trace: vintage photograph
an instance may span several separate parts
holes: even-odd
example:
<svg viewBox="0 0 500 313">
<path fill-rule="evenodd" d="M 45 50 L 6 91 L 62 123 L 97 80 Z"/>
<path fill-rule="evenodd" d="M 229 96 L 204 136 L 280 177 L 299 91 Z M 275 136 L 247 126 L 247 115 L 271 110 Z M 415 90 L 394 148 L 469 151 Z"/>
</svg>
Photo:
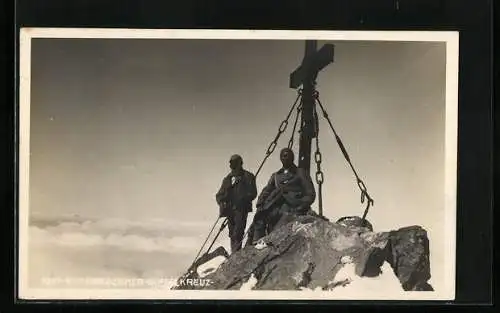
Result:
<svg viewBox="0 0 500 313">
<path fill-rule="evenodd" d="M 188 299 L 427 300 L 453 300 L 455 295 L 455 244 L 461 230 L 456 229 L 456 200 L 458 77 L 458 34 L 454 32 L 376 32 L 318 31 L 71 29 L 24 28 L 20 38 L 18 264 L 19 297 L 25 299 Z"/>
</svg>

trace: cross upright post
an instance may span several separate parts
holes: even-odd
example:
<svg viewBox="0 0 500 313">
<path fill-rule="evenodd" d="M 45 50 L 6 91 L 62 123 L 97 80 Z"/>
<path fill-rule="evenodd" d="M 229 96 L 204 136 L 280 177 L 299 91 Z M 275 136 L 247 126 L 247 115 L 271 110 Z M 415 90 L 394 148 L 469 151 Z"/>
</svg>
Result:
<svg viewBox="0 0 500 313">
<path fill-rule="evenodd" d="M 312 139 L 316 136 L 314 124 L 314 107 L 316 103 L 314 96 L 317 74 L 325 67 L 333 61 L 334 53 L 334 46 L 331 44 L 326 44 L 317 52 L 317 40 L 307 40 L 305 44 L 305 54 L 302 63 L 290 76 L 290 88 L 296 89 L 302 84 L 302 102 L 301 125 L 301 129 L 299 145 L 299 153 L 298 166 L 306 170 L 307 174 L 310 172 L 311 152 L 311 147 Z"/>
</svg>

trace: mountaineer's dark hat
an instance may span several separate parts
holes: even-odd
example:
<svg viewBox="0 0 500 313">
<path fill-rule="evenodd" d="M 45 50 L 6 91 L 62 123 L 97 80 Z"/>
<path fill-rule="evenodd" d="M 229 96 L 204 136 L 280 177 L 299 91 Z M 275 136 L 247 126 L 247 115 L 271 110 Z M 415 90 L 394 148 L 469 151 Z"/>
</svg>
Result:
<svg viewBox="0 0 500 313">
<path fill-rule="evenodd" d="M 243 160 L 241 156 L 237 154 L 235 154 L 230 157 L 230 162 L 237 161 L 238 161 L 242 162 Z"/>
</svg>

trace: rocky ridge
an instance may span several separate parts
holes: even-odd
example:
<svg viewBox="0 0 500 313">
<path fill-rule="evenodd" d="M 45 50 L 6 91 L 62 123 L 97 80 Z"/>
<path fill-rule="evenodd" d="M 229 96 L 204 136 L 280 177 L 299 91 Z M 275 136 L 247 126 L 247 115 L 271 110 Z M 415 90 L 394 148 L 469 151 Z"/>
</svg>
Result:
<svg viewBox="0 0 500 313">
<path fill-rule="evenodd" d="M 304 216 L 285 216 L 273 231 L 255 246 L 247 246 L 230 257 L 224 248 L 220 247 L 211 253 L 204 255 L 195 262 L 185 275 L 179 278 L 178 285 L 173 289 L 194 289 L 237 290 L 251 278 L 256 279 L 253 290 L 297 290 L 305 288 L 312 289 L 330 290 L 344 284 L 336 276 L 339 271 L 349 263 L 356 275 L 362 277 L 377 277 L 381 272 L 381 267 L 385 262 L 389 263 L 403 290 L 408 291 L 433 291 L 432 286 L 427 282 L 430 278 L 429 243 L 426 230 L 420 226 L 414 225 L 387 232 L 374 232 L 371 224 L 367 221 L 363 221 L 358 217 L 345 217 L 334 223 L 316 215 L 312 214 Z M 211 283 L 195 285 L 184 283 L 189 280 L 202 278 Z M 223 259 L 222 263 L 211 268 L 205 265 L 215 258 Z"/>
</svg>

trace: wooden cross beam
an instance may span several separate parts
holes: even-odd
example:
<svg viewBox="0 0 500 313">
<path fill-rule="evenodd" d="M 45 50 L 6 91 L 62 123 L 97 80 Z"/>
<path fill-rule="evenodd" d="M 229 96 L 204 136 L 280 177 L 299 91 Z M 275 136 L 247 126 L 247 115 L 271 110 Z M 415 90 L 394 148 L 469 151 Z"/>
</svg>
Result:
<svg viewBox="0 0 500 313">
<path fill-rule="evenodd" d="M 305 169 L 309 173 L 310 169 L 311 151 L 311 147 L 312 139 L 316 136 L 315 132 L 313 111 L 315 103 L 314 94 L 316 79 L 319 72 L 328 65 L 334 61 L 334 47 L 331 43 L 323 45 L 320 50 L 317 50 L 317 41 L 313 40 L 307 40 L 305 48 L 305 54 L 302 63 L 290 76 L 290 88 L 296 89 L 302 84 L 302 107 L 301 120 L 302 130 L 300 135 L 298 167 Z"/>
<path fill-rule="evenodd" d="M 306 41 L 306 45 L 305 54 L 302 63 L 295 71 L 291 73 L 290 78 L 290 88 L 296 89 L 310 78 L 309 75 L 314 76 L 311 78 L 315 79 L 320 71 L 328 65 L 334 61 L 334 46 L 331 44 L 327 44 L 323 45 L 319 51 L 316 51 L 317 47 L 317 41 Z"/>
</svg>

